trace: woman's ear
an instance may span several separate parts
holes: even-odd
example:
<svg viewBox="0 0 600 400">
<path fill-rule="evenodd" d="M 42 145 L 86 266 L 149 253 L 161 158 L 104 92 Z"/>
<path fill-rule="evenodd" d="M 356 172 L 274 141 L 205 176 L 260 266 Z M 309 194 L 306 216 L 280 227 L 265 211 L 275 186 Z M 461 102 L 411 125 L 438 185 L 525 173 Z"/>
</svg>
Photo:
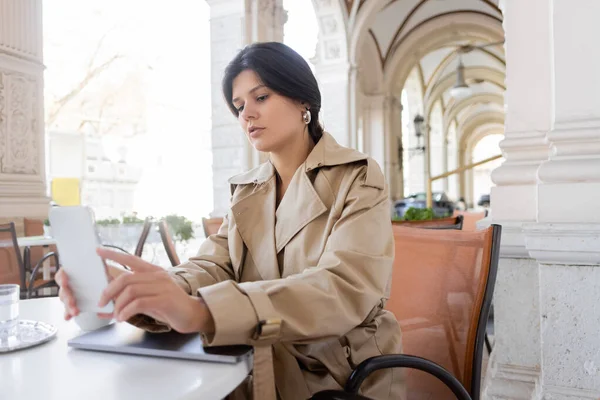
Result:
<svg viewBox="0 0 600 400">
<path fill-rule="evenodd" d="M 299 104 L 301 111 L 305 111 L 310 110 L 310 104 L 306 102 L 303 101 L 299 103 Z"/>
</svg>

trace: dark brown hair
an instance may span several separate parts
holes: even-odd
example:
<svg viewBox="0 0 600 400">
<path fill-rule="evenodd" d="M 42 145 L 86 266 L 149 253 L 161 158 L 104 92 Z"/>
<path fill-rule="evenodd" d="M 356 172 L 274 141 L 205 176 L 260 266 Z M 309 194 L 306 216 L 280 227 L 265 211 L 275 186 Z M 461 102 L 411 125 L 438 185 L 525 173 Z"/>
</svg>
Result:
<svg viewBox="0 0 600 400">
<path fill-rule="evenodd" d="M 226 68 L 222 82 L 222 91 L 228 106 L 234 115 L 238 117 L 239 113 L 232 101 L 233 80 L 244 70 L 252 70 L 257 74 L 264 85 L 281 95 L 297 101 L 304 102 L 310 105 L 311 121 L 308 125 L 309 134 L 316 144 L 323 135 L 323 129 L 319 122 L 319 114 L 321 107 L 321 95 L 317 81 L 308 64 L 297 52 L 282 43 L 276 42 L 265 42 L 263 43 L 255 43 L 247 46 L 236 55 Z"/>
</svg>

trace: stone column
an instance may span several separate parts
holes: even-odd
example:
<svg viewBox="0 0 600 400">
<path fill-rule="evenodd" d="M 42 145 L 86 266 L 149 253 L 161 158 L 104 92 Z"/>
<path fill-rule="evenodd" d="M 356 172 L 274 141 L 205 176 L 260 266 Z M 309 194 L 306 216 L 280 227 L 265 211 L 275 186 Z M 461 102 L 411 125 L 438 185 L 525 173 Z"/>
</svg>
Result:
<svg viewBox="0 0 600 400">
<path fill-rule="evenodd" d="M 282 6 L 282 0 L 206 0 L 210 6 L 211 40 L 212 139 L 213 165 L 213 188 L 214 208 L 213 215 L 220 216 L 226 214 L 230 200 L 230 189 L 227 181 L 229 177 L 257 166 L 264 158 L 256 152 L 247 140 L 236 118 L 232 115 L 224 101 L 221 91 L 221 82 L 224 70 L 229 61 L 247 44 L 259 41 L 283 41 L 283 26 L 286 16 Z"/>
<path fill-rule="evenodd" d="M 42 19 L 42 0 L 1 0 L 0 5 L 0 220 L 14 220 L 19 222 L 22 217 L 43 218 L 47 216 L 49 201 L 46 194 L 43 88 Z"/>
<path fill-rule="evenodd" d="M 600 309 L 597 305 L 600 294 L 600 215 L 598 208 L 600 193 L 600 82 L 598 75 L 600 64 L 597 41 L 600 30 L 597 18 L 600 13 L 600 3 L 590 0 L 579 2 L 578 7 L 565 0 L 553 0 L 549 19 L 552 31 L 550 36 L 552 73 L 551 78 L 553 100 L 549 108 L 553 123 L 546 139 L 551 146 L 550 158 L 538 168 L 538 222 L 525 227 L 527 250 L 540 264 L 541 362 L 543 381 L 542 396 L 547 399 L 600 399 L 600 353 L 597 348 L 600 335 Z"/>
<path fill-rule="evenodd" d="M 383 170 L 385 163 L 385 152 L 386 154 L 384 134 L 385 135 L 385 95 L 364 95 L 362 99 L 363 108 L 362 112 L 364 123 L 364 138 L 363 142 L 364 152 L 376 160 Z"/>
<path fill-rule="evenodd" d="M 394 201 L 402 196 L 403 187 L 402 172 L 398 165 L 398 146 L 401 139 L 401 114 L 402 106 L 399 99 L 394 96 L 376 95 L 366 95 L 362 97 L 363 108 L 362 112 L 364 123 L 364 152 L 372 157 L 378 162 L 384 173 L 389 186 L 390 198 Z"/>
<path fill-rule="evenodd" d="M 450 171 L 449 164 L 449 142 L 447 136 L 447 132 L 444 131 L 443 134 L 442 163 L 443 167 L 445 173 Z M 449 194 L 449 178 L 447 177 L 442 179 L 442 190 L 447 194 Z"/>
<path fill-rule="evenodd" d="M 600 96 L 596 77 L 600 62 L 597 54 L 594 31 L 600 30 L 595 17 L 600 11 L 600 3 L 586 0 L 578 9 L 565 0 L 534 0 L 527 2 L 506 2 L 504 9 L 507 58 L 507 105 L 506 138 L 502 144 L 506 162 L 492 174 L 497 186 L 492 192 L 493 220 L 504 225 L 502 255 L 495 300 L 497 337 L 484 398 L 539 399 L 596 399 L 600 397 L 600 356 L 597 350 L 600 315 L 596 300 L 600 294 L 600 219 L 596 205 L 600 188 Z"/>
<path fill-rule="evenodd" d="M 551 90 L 550 37 L 550 2 L 543 0 L 533 0 L 525 2 L 506 1 L 503 5 L 506 59 L 506 75 L 507 89 L 504 97 L 506 105 L 505 138 L 500 145 L 506 161 L 492 173 L 492 179 L 497 186 L 491 189 L 492 222 L 503 225 L 501 255 L 494 297 L 495 319 L 495 343 L 486 378 L 483 395 L 483 399 L 536 399 L 540 389 L 541 371 L 541 350 L 540 277 L 538 263 L 530 257 L 526 247 L 523 225 L 537 221 L 537 171 L 541 163 L 548 158 L 548 146 L 545 141 L 550 128 L 552 95 Z"/>
<path fill-rule="evenodd" d="M 343 22 L 338 15 L 340 3 L 327 0 L 317 0 L 313 2 L 319 24 L 319 35 L 315 57 L 311 61 L 315 67 L 315 72 L 321 92 L 322 106 L 320 118 L 326 131 L 330 133 L 342 146 L 357 147 L 358 117 L 357 109 L 358 97 L 357 67 L 348 62 L 346 30 Z"/>
<path fill-rule="evenodd" d="M 320 118 L 325 130 L 331 134 L 339 144 L 351 147 L 356 144 L 356 112 L 352 113 L 350 109 L 351 101 L 355 96 L 351 96 L 351 87 L 350 83 L 351 67 L 348 62 L 339 60 L 331 61 L 331 59 L 339 57 L 338 49 L 329 47 L 328 53 L 325 53 L 325 61 L 321 58 L 312 60 L 316 67 L 316 75 L 320 88 L 322 99 L 322 106 Z M 355 99 L 351 103 L 355 105 Z"/>
<path fill-rule="evenodd" d="M 387 95 L 385 103 L 385 120 L 386 124 L 384 130 L 385 140 L 386 158 L 385 163 L 382 167 L 388 180 L 390 195 L 392 200 L 402 199 L 404 195 L 403 162 L 398 150 L 402 143 L 402 106 L 400 98 L 392 95 Z"/>
</svg>

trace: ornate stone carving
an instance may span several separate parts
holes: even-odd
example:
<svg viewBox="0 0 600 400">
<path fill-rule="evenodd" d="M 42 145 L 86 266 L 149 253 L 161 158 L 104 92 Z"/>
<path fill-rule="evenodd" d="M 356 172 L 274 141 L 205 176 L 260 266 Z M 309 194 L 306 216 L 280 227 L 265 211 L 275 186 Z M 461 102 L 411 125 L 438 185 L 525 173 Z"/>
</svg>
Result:
<svg viewBox="0 0 600 400">
<path fill-rule="evenodd" d="M 327 7 L 331 6 L 331 0 L 313 0 L 314 7 L 318 10 L 319 9 L 323 7 Z"/>
<path fill-rule="evenodd" d="M 340 41 L 326 41 L 325 44 L 325 58 L 329 60 L 341 58 L 341 46 L 339 42 Z"/>
<path fill-rule="evenodd" d="M 336 33 L 338 29 L 337 22 L 334 16 L 329 15 L 321 18 L 321 25 L 322 33 L 325 35 L 330 35 Z"/>
<path fill-rule="evenodd" d="M 39 112 L 38 89 L 36 79 L 24 74 L 0 71 L 0 173 L 13 174 L 37 174 L 39 170 L 38 137 Z"/>
</svg>

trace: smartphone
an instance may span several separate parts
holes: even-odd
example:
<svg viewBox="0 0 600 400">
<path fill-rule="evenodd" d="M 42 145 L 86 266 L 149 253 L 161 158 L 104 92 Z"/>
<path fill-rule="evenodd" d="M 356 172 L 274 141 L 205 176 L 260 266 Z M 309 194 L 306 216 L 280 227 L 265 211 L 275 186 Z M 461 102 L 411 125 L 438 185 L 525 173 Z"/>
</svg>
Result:
<svg viewBox="0 0 600 400">
<path fill-rule="evenodd" d="M 108 286 L 108 280 L 104 260 L 96 253 L 96 249 L 101 245 L 95 227 L 93 213 L 90 208 L 82 206 L 68 206 L 66 207 L 51 207 L 49 214 L 49 219 L 53 236 L 56 240 L 60 264 L 67 274 L 79 311 L 84 312 L 109 313 L 113 312 L 113 302 L 109 303 L 102 308 L 97 305 L 103 291 Z"/>
</svg>

